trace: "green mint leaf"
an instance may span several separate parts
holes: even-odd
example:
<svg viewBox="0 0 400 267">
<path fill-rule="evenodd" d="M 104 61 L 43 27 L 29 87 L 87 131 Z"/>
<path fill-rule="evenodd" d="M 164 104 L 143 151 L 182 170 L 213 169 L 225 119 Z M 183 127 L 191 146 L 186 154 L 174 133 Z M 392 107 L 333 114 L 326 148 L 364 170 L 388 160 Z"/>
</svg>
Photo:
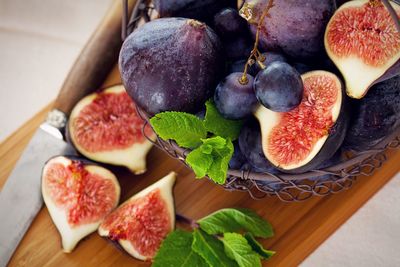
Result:
<svg viewBox="0 0 400 267">
<path fill-rule="evenodd" d="M 222 239 L 224 246 L 226 255 L 237 262 L 240 267 L 256 267 L 261 266 L 261 262 L 260 257 L 257 253 L 253 251 L 251 246 L 249 245 L 247 241 L 242 235 L 235 233 L 225 233 Z"/>
<path fill-rule="evenodd" d="M 149 120 L 156 134 L 164 140 L 170 139 L 175 140 L 178 145 L 182 147 L 187 148 L 193 149 L 197 147 L 201 144 L 201 139 L 206 138 L 207 134 L 207 131 L 204 125 L 203 121 L 194 115 L 188 113 L 180 112 L 163 112 L 156 115 Z"/>
<path fill-rule="evenodd" d="M 154 259 L 152 266 L 155 267 L 191 267 L 195 266 L 202 267 L 207 267 L 209 266 L 205 260 L 202 257 L 192 250 L 191 246 L 193 242 L 193 237 L 192 233 L 180 230 L 176 230 L 171 232 L 162 243 Z"/>
<path fill-rule="evenodd" d="M 236 232 L 242 229 L 247 231 L 251 233 L 257 237 L 268 238 L 273 236 L 273 230 L 271 225 L 256 213 L 252 210 L 239 208 L 237 209 L 228 208 L 226 209 L 222 209 L 211 214 L 203 218 L 198 221 L 200 228 L 206 232 L 211 235 L 224 233 L 231 232 Z"/>
<path fill-rule="evenodd" d="M 201 139 L 203 144 L 189 153 L 186 158 L 186 162 L 194 171 L 198 179 L 207 175 L 215 182 L 219 184 L 224 184 L 226 180 L 227 171 L 229 162 L 232 156 L 234 150 L 233 143 L 229 139 L 225 139 L 219 136 L 206 139 Z"/>
<path fill-rule="evenodd" d="M 229 166 L 229 162 L 232 156 L 234 151 L 234 147 L 232 142 L 228 139 L 224 147 L 214 149 L 213 152 L 214 160 L 211 165 L 208 171 L 208 176 L 215 182 L 219 184 L 224 184 L 226 180 L 227 173 Z"/>
<path fill-rule="evenodd" d="M 201 255 L 208 264 L 213 267 L 233 267 L 238 266 L 236 262 L 227 257 L 224 250 L 224 246 L 222 242 L 215 237 L 207 234 L 201 230 L 196 229 L 193 233 L 193 237 L 194 239 L 192 244 L 192 248 L 197 254 Z"/>
<path fill-rule="evenodd" d="M 237 139 L 239 135 L 243 122 L 236 120 L 230 120 L 223 118 L 221 114 L 218 111 L 213 102 L 209 100 L 206 103 L 206 113 L 205 117 L 204 124 L 208 132 L 210 132 L 218 136 L 231 139 L 233 141 Z"/>
<path fill-rule="evenodd" d="M 203 145 L 198 148 L 193 150 L 187 155 L 186 160 L 188 164 L 193 170 L 194 171 L 197 178 L 201 178 L 205 176 L 213 162 L 213 157 L 211 154 L 211 150 L 210 153 L 205 153 L 202 151 L 205 150 L 208 152 L 208 149 L 213 149 L 207 147 L 207 150 L 203 148 Z"/>
<path fill-rule="evenodd" d="M 259 254 L 259 256 L 263 259 L 268 259 L 272 257 L 276 252 L 274 251 L 264 249 L 263 247 L 255 238 L 251 233 L 245 233 L 244 236 L 248 242 L 248 244 L 252 247 L 253 251 L 254 251 Z"/>
</svg>

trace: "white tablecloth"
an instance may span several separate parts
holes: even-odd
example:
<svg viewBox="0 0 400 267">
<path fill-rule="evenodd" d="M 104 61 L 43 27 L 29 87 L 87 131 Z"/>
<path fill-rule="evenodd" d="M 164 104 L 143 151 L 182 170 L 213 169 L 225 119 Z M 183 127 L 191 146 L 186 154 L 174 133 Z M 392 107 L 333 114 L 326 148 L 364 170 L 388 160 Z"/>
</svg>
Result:
<svg viewBox="0 0 400 267">
<path fill-rule="evenodd" d="M 84 1 L 74 0 L 0 0 L 0 142 L 3 140 L 54 98 L 64 79 L 83 45 L 86 41 L 112 0 L 88 0 Z M 400 266 L 400 175 L 398 175 L 346 223 L 302 264 L 303 267 L 327 266 L 361 266 L 365 267 L 388 266 Z"/>
</svg>

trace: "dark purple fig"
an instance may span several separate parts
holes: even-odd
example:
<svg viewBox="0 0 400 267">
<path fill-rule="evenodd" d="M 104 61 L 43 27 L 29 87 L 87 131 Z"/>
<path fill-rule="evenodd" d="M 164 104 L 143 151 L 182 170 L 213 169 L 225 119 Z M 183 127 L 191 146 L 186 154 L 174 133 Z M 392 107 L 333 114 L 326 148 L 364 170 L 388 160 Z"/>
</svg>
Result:
<svg viewBox="0 0 400 267">
<path fill-rule="evenodd" d="M 345 145 L 350 148 L 361 151 L 370 149 L 393 132 L 400 127 L 400 75 L 373 86 L 363 99 L 352 102 L 352 116 L 350 126 L 345 139 Z"/>
<path fill-rule="evenodd" d="M 176 111 L 195 112 L 200 110 L 206 100 L 211 97 L 224 69 L 224 60 L 222 48 L 219 38 L 207 25 L 195 20 L 180 18 L 162 18 L 147 23 L 133 32 L 125 41 L 120 52 L 119 66 L 123 83 L 128 93 L 139 106 L 151 115 L 164 111 Z"/>
<path fill-rule="evenodd" d="M 331 0 L 311 0 L 303 1 L 281 0 L 279 1 L 274 1 L 274 6 L 269 10 L 269 14 L 265 19 L 260 32 L 260 45 L 262 49 L 280 50 L 292 57 L 297 58 L 305 58 L 318 57 L 320 52 L 324 51 L 323 40 L 326 26 L 335 9 L 335 3 Z M 270 0 L 246 0 L 246 4 L 242 7 L 252 10 L 247 14 L 252 14 L 250 21 L 251 29 L 254 36 L 256 32 L 258 22 L 269 1 Z"/>
<path fill-rule="evenodd" d="M 161 17 L 182 17 L 201 20 L 208 23 L 213 21 L 214 15 L 222 9 L 228 7 L 237 8 L 237 0 L 154 0 L 154 5 L 160 16 Z"/>
</svg>

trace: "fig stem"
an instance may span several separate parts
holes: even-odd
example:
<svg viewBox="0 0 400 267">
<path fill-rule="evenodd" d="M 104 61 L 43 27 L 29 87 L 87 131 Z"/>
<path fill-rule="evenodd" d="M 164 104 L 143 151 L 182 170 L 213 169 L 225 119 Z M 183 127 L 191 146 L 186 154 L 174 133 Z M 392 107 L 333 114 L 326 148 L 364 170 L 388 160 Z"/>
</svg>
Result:
<svg viewBox="0 0 400 267">
<path fill-rule="evenodd" d="M 398 17 L 396 12 L 388 0 L 381 0 L 383 4 L 389 12 L 394 22 L 398 32 L 400 33 L 400 21 L 399 17 Z"/>
<path fill-rule="evenodd" d="M 263 61 L 265 60 L 265 56 L 262 55 L 258 49 L 260 31 L 261 31 L 263 23 L 265 18 L 268 14 L 269 10 L 274 6 L 274 0 L 269 0 L 267 5 L 263 11 L 257 26 L 256 36 L 254 44 L 254 46 L 244 68 L 243 74 L 239 80 L 240 83 L 244 85 L 248 83 L 247 72 L 248 72 L 249 62 L 253 59 L 253 57 L 256 62 Z"/>
<path fill-rule="evenodd" d="M 199 228 L 199 224 L 194 220 L 186 217 L 185 216 L 180 214 L 176 214 L 176 220 L 187 224 L 193 229 L 195 229 Z"/>
</svg>

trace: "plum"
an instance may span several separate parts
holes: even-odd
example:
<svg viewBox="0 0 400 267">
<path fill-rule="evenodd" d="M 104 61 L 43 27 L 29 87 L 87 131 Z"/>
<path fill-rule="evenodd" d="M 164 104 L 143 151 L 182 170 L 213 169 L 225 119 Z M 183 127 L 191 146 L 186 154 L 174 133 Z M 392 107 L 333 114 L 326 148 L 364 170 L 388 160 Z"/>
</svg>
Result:
<svg viewBox="0 0 400 267">
<path fill-rule="evenodd" d="M 316 57 L 324 50 L 323 41 L 325 28 L 335 9 L 335 2 L 332 0 L 312 0 L 304 1 L 282 0 L 276 0 L 273 7 L 270 9 L 269 14 L 265 19 L 260 32 L 260 46 L 264 49 L 281 50 L 292 57 L 297 58 L 304 59 Z M 257 29 L 257 25 L 262 13 L 269 1 L 270 0 L 247 0 L 242 9 L 251 8 L 253 16 L 250 21 L 253 35 L 255 35 Z"/>
<path fill-rule="evenodd" d="M 224 59 L 221 42 L 212 29 L 205 24 L 195 20 L 180 18 L 160 18 L 147 23 L 137 29 L 125 40 L 120 53 L 119 66 L 123 83 L 128 93 L 137 105 L 150 114 L 154 114 L 164 111 L 171 111 L 198 112 L 203 106 L 204 102 L 212 96 L 215 88 L 219 81 L 224 70 Z"/>
</svg>

